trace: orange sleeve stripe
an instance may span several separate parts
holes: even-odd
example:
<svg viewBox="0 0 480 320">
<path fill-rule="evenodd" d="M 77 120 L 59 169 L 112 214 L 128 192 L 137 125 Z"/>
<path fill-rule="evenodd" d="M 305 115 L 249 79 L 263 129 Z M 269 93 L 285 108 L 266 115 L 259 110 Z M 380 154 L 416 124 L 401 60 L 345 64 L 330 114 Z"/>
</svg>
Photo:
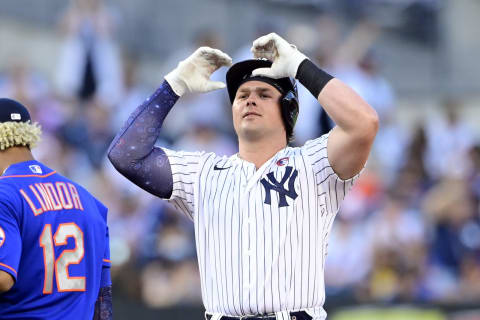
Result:
<svg viewBox="0 0 480 320">
<path fill-rule="evenodd" d="M 0 176 L 0 179 L 9 178 L 15 178 L 32 177 L 37 177 L 44 178 L 52 175 L 56 173 L 56 171 L 53 171 L 49 173 L 44 175 L 34 175 L 36 174 L 28 175 L 16 175 L 4 176 Z"/>
<path fill-rule="evenodd" d="M 5 264 L 1 263 L 0 262 L 0 266 L 2 266 L 14 272 L 15 274 L 16 275 L 17 275 L 17 271 L 11 267 Z"/>
<path fill-rule="evenodd" d="M 105 259 L 103 259 L 103 262 L 106 262 L 111 263 L 111 260 Z"/>
</svg>

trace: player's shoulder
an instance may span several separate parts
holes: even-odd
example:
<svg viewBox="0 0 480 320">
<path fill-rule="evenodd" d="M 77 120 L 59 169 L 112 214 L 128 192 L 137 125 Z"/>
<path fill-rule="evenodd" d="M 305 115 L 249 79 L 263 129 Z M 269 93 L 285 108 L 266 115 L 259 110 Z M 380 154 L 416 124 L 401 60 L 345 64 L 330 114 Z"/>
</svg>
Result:
<svg viewBox="0 0 480 320">
<path fill-rule="evenodd" d="M 277 158 L 284 162 L 288 160 L 292 159 L 296 162 L 302 162 L 310 166 L 314 164 L 327 157 L 327 150 L 328 134 L 324 134 L 324 135 L 306 142 L 301 146 L 289 147 L 284 150 L 284 155 L 279 155 Z"/>
<path fill-rule="evenodd" d="M 5 180 L 0 180 L 0 210 L 6 210 L 15 213 L 17 208 L 21 207 L 22 203 L 21 196 L 17 187 L 9 181 Z"/>
<path fill-rule="evenodd" d="M 323 146 L 321 147 L 326 146 L 330 132 L 325 134 L 324 134 L 317 138 L 306 141 L 304 145 L 299 148 L 303 149 L 310 149 L 316 147 Z"/>
<path fill-rule="evenodd" d="M 28 185 L 33 183 L 36 178 L 45 174 L 50 174 L 51 171 L 47 171 L 44 169 L 49 169 L 42 164 L 34 160 L 30 160 L 11 164 L 0 177 L 0 202 L 3 204 L 13 208 L 16 208 L 22 204 L 21 190 L 28 188 Z"/>
<path fill-rule="evenodd" d="M 178 163 L 199 164 L 214 158 L 219 156 L 212 152 L 200 151 L 196 151 L 174 150 L 170 149 L 161 147 L 167 156 L 171 165 Z"/>
<path fill-rule="evenodd" d="M 209 165 L 208 167 L 214 170 L 224 170 L 221 168 L 241 167 L 244 160 L 243 160 L 238 156 L 238 152 L 234 154 L 229 156 L 227 155 L 222 155 L 210 154 L 210 156 L 205 160 L 207 160 Z"/>
<path fill-rule="evenodd" d="M 19 196 L 19 189 L 18 185 L 15 180 L 11 179 L 0 179 L 0 201 L 8 201 Z"/>
<path fill-rule="evenodd" d="M 231 161 L 235 155 L 231 156 L 219 155 L 213 152 L 199 151 L 175 151 L 167 149 L 163 149 L 169 158 L 170 162 L 174 161 L 178 161 L 179 158 L 192 164 L 202 164 L 210 162 L 216 162 L 224 160 L 225 161 Z"/>
<path fill-rule="evenodd" d="M 205 160 L 215 163 L 219 163 L 220 162 L 227 165 L 227 164 L 230 165 L 234 163 L 238 158 L 238 155 L 236 154 L 230 156 L 224 155 L 218 155 L 214 153 L 208 153 L 208 155 L 206 158 L 205 156 Z"/>
<path fill-rule="evenodd" d="M 212 162 L 225 161 L 231 161 L 232 156 L 229 157 L 225 155 L 219 155 L 213 152 L 205 152 L 202 154 L 201 161 L 202 162 L 206 162 L 208 161 Z"/>
<path fill-rule="evenodd" d="M 17 185 L 13 179 L 6 178 L 4 179 L 0 179 L 0 191 L 5 191 L 15 189 Z"/>
<path fill-rule="evenodd" d="M 62 175 L 57 173 L 57 179 L 62 181 L 74 187 L 78 193 L 83 202 L 89 205 L 89 207 L 93 207 L 97 209 L 100 214 L 106 219 L 107 212 L 108 210 L 106 206 L 96 197 L 85 188 L 85 187 L 78 183 Z"/>
</svg>

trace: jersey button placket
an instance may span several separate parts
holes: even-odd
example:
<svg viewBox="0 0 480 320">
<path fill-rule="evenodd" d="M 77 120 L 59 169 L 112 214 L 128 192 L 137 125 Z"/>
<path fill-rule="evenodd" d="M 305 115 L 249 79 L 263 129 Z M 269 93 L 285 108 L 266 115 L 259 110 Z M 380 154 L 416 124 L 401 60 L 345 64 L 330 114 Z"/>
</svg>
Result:
<svg viewBox="0 0 480 320">
<path fill-rule="evenodd" d="M 253 282 L 255 278 L 253 271 L 255 267 L 255 265 L 251 263 L 255 262 L 254 253 L 252 249 L 252 245 L 254 244 L 254 220 L 249 216 L 252 214 L 249 209 L 249 199 L 250 191 L 245 189 L 248 187 L 246 182 L 241 183 L 242 193 L 242 200 L 241 204 L 242 208 L 242 212 L 241 213 L 244 220 L 243 227 L 243 263 L 243 301 L 248 303 L 249 299 L 252 299 L 251 291 L 253 287 L 254 283 Z"/>
</svg>

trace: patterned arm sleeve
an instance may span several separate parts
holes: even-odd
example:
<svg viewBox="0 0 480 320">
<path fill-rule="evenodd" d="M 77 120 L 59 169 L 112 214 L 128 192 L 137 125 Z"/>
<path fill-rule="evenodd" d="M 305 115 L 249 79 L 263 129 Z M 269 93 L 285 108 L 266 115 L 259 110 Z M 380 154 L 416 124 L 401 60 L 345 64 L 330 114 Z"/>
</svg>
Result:
<svg viewBox="0 0 480 320">
<path fill-rule="evenodd" d="M 94 315 L 93 320 L 113 320 L 112 295 L 112 289 L 111 285 L 109 286 L 101 288 L 99 293 L 98 298 L 95 304 Z"/>
<path fill-rule="evenodd" d="M 168 83 L 164 81 L 154 94 L 150 97 L 133 112 L 121 130 L 116 136 L 109 147 L 108 154 L 108 158 L 116 169 L 128 179 L 143 189 L 161 198 L 170 198 L 173 187 L 172 173 L 168 158 L 163 150 L 154 146 L 159 134 L 164 120 L 168 113 L 179 98 L 173 91 Z"/>
</svg>

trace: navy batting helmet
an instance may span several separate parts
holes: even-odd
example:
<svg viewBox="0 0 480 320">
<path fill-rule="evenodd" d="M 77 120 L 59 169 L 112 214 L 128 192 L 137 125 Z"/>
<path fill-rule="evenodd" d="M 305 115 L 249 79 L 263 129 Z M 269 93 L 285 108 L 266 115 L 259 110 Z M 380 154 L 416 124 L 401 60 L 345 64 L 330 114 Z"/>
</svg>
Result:
<svg viewBox="0 0 480 320">
<path fill-rule="evenodd" d="M 0 98 L 0 123 L 7 122 L 26 122 L 30 120 L 30 115 L 26 107 L 20 103 L 14 100 L 6 98 Z"/>
<path fill-rule="evenodd" d="M 294 79 L 288 77 L 276 79 L 263 76 L 252 76 L 251 74 L 253 70 L 260 68 L 270 68 L 273 62 L 263 59 L 250 59 L 234 64 L 228 71 L 226 75 L 226 81 L 229 97 L 232 104 L 235 98 L 236 93 L 239 87 L 245 82 L 254 80 L 266 82 L 276 88 L 282 95 L 280 105 L 281 103 L 281 111 L 288 142 L 293 138 L 293 129 L 295 125 L 299 111 L 298 94 L 296 83 Z"/>
<path fill-rule="evenodd" d="M 26 107 L 19 102 L 6 98 L 0 98 L 0 150 L 5 150 L 11 147 L 24 146 L 31 148 L 33 148 L 40 139 L 41 129 L 37 123 L 31 123 L 31 117 Z"/>
</svg>

